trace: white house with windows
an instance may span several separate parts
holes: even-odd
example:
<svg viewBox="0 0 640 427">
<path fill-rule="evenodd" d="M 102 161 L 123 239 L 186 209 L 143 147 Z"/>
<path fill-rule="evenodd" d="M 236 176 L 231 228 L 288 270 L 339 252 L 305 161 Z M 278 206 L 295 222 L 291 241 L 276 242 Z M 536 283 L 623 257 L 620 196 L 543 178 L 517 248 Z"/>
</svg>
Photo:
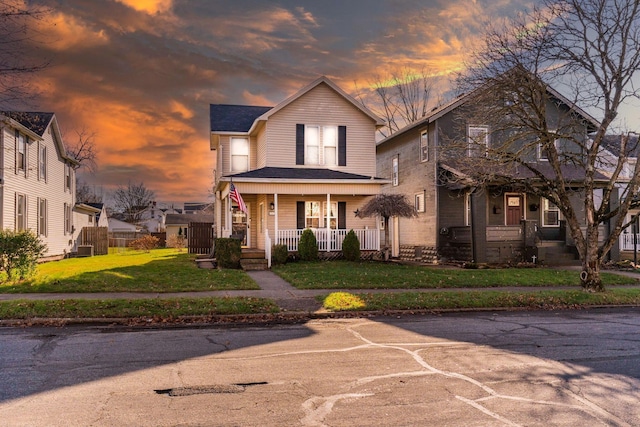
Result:
<svg viewBox="0 0 640 427">
<path fill-rule="evenodd" d="M 46 258 L 60 258 L 73 251 L 76 238 L 79 231 L 74 228 L 73 213 L 75 203 L 74 172 L 75 160 L 67 155 L 56 117 L 53 113 L 29 112 L 0 112 L 0 202 L 0 228 L 19 230 L 32 229 L 47 246 Z"/>
<path fill-rule="evenodd" d="M 374 218 L 358 219 L 354 214 L 371 196 L 379 193 L 381 186 L 390 181 L 376 177 L 375 134 L 382 121 L 326 77 L 321 77 L 274 107 L 211 104 L 210 109 L 211 148 L 215 154 L 215 224 L 217 236 L 224 237 L 233 236 L 241 239 L 244 247 L 264 250 L 274 244 L 286 244 L 290 251 L 296 251 L 298 242 L 303 230 L 309 228 L 315 232 L 321 252 L 341 251 L 343 237 L 351 228 L 357 233 L 363 250 L 379 250 L 378 221 Z M 247 206 L 244 213 L 230 196 L 231 183 Z"/>
</svg>

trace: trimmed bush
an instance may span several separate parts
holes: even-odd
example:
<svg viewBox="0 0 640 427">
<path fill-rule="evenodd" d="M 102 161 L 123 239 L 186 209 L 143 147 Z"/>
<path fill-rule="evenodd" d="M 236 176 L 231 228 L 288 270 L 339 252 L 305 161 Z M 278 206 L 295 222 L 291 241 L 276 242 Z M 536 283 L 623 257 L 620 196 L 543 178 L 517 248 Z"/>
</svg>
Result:
<svg viewBox="0 0 640 427">
<path fill-rule="evenodd" d="M 298 245 L 298 254 L 301 260 L 306 261 L 318 261 L 318 250 L 316 237 L 311 229 L 305 229 L 303 232 Z"/>
<path fill-rule="evenodd" d="M 178 249 L 179 252 L 183 251 L 186 246 L 186 239 L 181 235 L 177 235 L 173 234 L 168 237 L 166 241 L 166 247 L 169 248 L 174 248 Z"/>
<path fill-rule="evenodd" d="M 149 235 L 145 235 L 141 237 L 130 242 L 128 246 L 135 250 L 139 250 L 147 252 L 158 247 L 159 241 L 157 237 Z"/>
<path fill-rule="evenodd" d="M 342 252 L 345 259 L 349 261 L 359 261 L 361 253 L 360 250 L 360 243 L 357 236 L 354 231 L 355 230 L 350 230 L 346 236 L 343 242 L 342 247 Z"/>
<path fill-rule="evenodd" d="M 6 279 L 10 281 L 17 277 L 19 279 L 23 279 L 34 274 L 36 269 L 38 259 L 43 256 L 46 250 L 46 245 L 42 243 L 36 234 L 29 230 L 16 232 L 12 230 L 0 230 L 0 270 L 4 271 L 6 275 Z"/>
<path fill-rule="evenodd" d="M 240 268 L 241 252 L 242 252 L 240 240 L 232 238 L 217 238 L 215 241 L 215 250 L 214 254 L 219 268 L 236 269 Z"/>
<path fill-rule="evenodd" d="M 278 245 L 273 245 L 271 254 L 272 258 L 272 264 L 277 265 L 281 265 L 286 263 L 288 258 L 288 250 L 286 245 L 282 244 L 276 244 Z"/>
</svg>

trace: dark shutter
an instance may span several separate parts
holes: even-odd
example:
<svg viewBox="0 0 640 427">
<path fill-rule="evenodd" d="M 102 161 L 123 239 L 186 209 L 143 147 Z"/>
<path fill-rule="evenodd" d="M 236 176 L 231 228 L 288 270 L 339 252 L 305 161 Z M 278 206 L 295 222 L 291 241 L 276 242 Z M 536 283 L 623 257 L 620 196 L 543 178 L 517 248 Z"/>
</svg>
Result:
<svg viewBox="0 0 640 427">
<path fill-rule="evenodd" d="M 338 202 L 338 229 L 346 229 L 346 202 Z"/>
<path fill-rule="evenodd" d="M 296 165 L 304 165 L 304 159 L 305 155 L 304 151 L 305 145 L 304 137 L 305 131 L 305 124 L 296 124 Z"/>
<path fill-rule="evenodd" d="M 296 201 L 297 211 L 297 229 L 304 229 L 306 224 L 305 223 L 305 202 L 303 201 L 298 201 L 297 203 Z"/>
<path fill-rule="evenodd" d="M 346 147 L 346 126 L 338 126 L 338 166 L 346 166 L 346 156 L 347 152 Z"/>
</svg>

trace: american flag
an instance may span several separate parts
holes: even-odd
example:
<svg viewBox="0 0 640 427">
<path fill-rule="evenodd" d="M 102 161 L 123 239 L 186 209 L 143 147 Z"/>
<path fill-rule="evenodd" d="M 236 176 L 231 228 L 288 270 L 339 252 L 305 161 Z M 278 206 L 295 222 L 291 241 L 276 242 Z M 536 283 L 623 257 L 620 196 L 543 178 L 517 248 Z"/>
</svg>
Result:
<svg viewBox="0 0 640 427">
<path fill-rule="evenodd" d="M 230 186 L 230 199 L 237 203 L 238 207 L 242 212 L 247 213 L 247 207 L 242 197 L 238 191 L 237 190 L 233 183 L 231 183 Z"/>
</svg>

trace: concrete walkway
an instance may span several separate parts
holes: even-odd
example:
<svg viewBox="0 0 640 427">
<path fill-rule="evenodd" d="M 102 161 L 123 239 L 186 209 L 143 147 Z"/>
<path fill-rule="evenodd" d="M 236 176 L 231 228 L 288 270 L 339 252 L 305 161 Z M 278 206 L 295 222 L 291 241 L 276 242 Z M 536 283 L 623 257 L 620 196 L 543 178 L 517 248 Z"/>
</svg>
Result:
<svg viewBox="0 0 640 427">
<path fill-rule="evenodd" d="M 146 299 L 219 297 L 255 297 L 273 299 L 283 311 L 316 312 L 322 308 L 322 303 L 315 298 L 320 295 L 325 295 L 334 291 L 329 289 L 319 289 L 303 290 L 297 289 L 271 271 L 265 270 L 263 271 L 248 271 L 247 273 L 259 286 L 261 290 L 232 290 L 167 293 L 147 292 L 75 293 L 38 293 L 0 294 L 0 301 L 23 300 L 51 300 L 74 299 Z M 339 289 L 343 292 L 360 293 L 438 292 L 445 291 L 481 291 L 526 292 L 533 292 L 541 290 L 569 290 L 576 289 L 576 286 L 555 286 L 553 287 L 501 287 L 479 288 L 451 288 L 429 289 Z M 628 271 L 607 270 L 607 272 L 613 273 L 640 280 L 640 274 Z M 639 288 L 639 285 L 617 286 L 615 288 Z"/>
</svg>

